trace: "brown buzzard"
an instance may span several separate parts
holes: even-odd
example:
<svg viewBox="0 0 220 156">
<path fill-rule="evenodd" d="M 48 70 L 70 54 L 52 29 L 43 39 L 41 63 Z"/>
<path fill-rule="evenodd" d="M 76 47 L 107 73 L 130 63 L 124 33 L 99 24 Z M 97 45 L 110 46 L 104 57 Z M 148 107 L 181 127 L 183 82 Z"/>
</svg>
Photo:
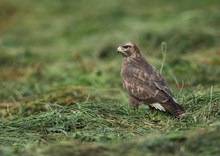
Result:
<svg viewBox="0 0 220 156">
<path fill-rule="evenodd" d="M 123 61 L 122 65 L 121 74 L 122 79 L 124 88 L 126 89 L 129 95 L 129 104 L 132 108 L 137 109 L 140 101 L 144 102 L 157 109 L 168 112 L 175 117 L 179 117 L 184 116 L 186 112 L 183 107 L 178 104 L 173 97 L 173 96 L 167 85 L 163 79 L 160 74 L 154 67 L 149 64 L 141 54 L 139 48 L 135 44 L 131 43 L 126 44 L 118 47 L 117 52 L 123 56 Z"/>
</svg>

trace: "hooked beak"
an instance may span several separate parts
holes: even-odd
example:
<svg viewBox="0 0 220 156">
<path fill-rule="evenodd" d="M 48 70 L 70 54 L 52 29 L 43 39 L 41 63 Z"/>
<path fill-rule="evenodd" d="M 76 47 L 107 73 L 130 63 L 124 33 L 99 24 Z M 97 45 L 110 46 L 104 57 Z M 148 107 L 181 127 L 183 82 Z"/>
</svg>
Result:
<svg viewBox="0 0 220 156">
<path fill-rule="evenodd" d="M 122 53 L 120 54 L 128 55 L 124 52 L 124 48 L 120 46 L 121 47 L 117 47 L 119 48 L 115 51 L 118 53 Z"/>
<path fill-rule="evenodd" d="M 120 45 L 120 48 L 119 46 L 116 52 L 119 53 L 123 53 L 123 49 Z"/>
</svg>

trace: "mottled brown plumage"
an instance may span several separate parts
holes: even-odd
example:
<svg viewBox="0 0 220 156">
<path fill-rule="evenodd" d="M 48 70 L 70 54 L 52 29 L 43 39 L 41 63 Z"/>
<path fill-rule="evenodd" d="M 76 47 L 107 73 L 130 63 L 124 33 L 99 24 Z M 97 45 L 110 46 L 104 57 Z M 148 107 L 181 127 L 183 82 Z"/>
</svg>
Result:
<svg viewBox="0 0 220 156">
<path fill-rule="evenodd" d="M 165 82 L 158 71 L 152 66 L 147 62 L 141 54 L 140 51 L 136 45 L 132 43 L 128 43 L 117 48 L 117 52 L 123 56 L 123 60 L 121 72 L 121 75 L 124 88 L 126 89 L 129 95 L 129 105 L 134 109 L 138 108 L 140 100 L 141 101 L 150 105 L 150 106 L 160 110 L 169 112 L 171 114 L 176 117 L 182 117 L 186 112 L 183 107 L 178 104 L 174 99 L 172 94 Z"/>
</svg>

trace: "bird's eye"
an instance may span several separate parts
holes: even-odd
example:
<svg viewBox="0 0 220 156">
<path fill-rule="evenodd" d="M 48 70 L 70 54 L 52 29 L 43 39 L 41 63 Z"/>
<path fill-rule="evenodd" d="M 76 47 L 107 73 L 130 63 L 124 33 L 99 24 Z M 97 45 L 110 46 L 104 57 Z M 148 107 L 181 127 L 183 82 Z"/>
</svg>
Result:
<svg viewBox="0 0 220 156">
<path fill-rule="evenodd" d="M 123 48 L 128 49 L 130 47 L 126 45 L 124 46 L 123 47 Z"/>
</svg>

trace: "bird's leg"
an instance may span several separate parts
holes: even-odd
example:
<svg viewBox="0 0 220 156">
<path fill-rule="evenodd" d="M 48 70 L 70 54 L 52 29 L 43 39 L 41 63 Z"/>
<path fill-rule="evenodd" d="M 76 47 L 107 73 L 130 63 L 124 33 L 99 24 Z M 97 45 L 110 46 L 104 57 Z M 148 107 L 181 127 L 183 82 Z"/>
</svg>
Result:
<svg viewBox="0 0 220 156">
<path fill-rule="evenodd" d="M 149 105 L 149 109 L 150 113 L 154 113 L 156 110 L 157 109 Z"/>
<path fill-rule="evenodd" d="M 129 95 L 129 105 L 132 109 L 137 110 L 139 106 L 139 100 L 138 99 L 134 97 Z"/>
</svg>

